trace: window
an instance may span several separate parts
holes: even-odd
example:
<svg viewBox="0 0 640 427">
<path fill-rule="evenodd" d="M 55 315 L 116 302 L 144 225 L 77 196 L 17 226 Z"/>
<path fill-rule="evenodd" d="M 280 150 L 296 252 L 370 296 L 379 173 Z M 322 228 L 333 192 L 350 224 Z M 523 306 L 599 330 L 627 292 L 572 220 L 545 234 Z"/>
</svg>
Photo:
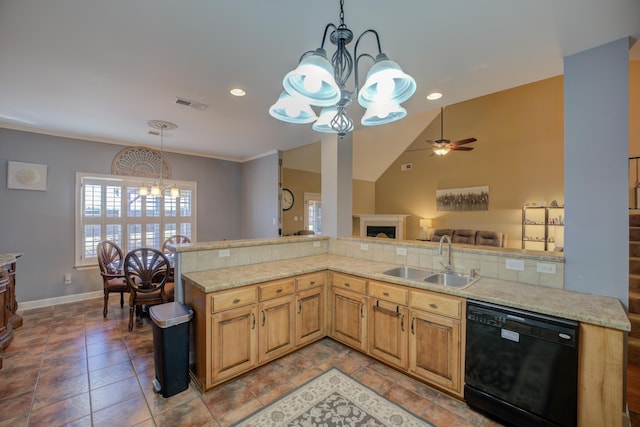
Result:
<svg viewBox="0 0 640 427">
<path fill-rule="evenodd" d="M 310 193 L 304 192 L 304 204 L 305 208 L 304 213 L 304 219 L 305 229 L 314 231 L 316 235 L 322 234 L 321 215 L 321 194 L 315 193 Z"/>
<path fill-rule="evenodd" d="M 177 234 L 184 235 L 192 239 L 195 232 L 195 204 L 196 182 L 170 181 L 180 189 L 180 196 L 176 198 L 169 197 L 167 188 L 164 197 L 138 196 L 138 188 L 145 183 L 141 178 L 76 173 L 76 266 L 88 266 L 97 264 L 97 244 L 102 240 L 107 239 L 116 242 L 125 254 L 136 247 L 151 247 L 159 249 L 167 238 Z"/>
</svg>

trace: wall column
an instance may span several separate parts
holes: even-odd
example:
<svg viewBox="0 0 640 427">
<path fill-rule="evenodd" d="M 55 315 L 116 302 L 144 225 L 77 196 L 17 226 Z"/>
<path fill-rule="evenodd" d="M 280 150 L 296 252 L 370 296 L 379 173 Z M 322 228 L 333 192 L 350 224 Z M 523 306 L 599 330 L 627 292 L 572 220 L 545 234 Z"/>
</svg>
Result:
<svg viewBox="0 0 640 427">
<path fill-rule="evenodd" d="M 321 182 L 322 204 L 322 231 L 323 235 L 332 237 L 352 235 L 352 132 L 340 139 L 336 134 L 326 134 L 321 140 Z"/>
<path fill-rule="evenodd" d="M 565 289 L 617 297 L 628 307 L 629 240 L 628 215 L 629 198 L 628 194 L 629 94 L 629 38 L 624 38 L 564 58 L 564 132 L 565 254 Z"/>
</svg>

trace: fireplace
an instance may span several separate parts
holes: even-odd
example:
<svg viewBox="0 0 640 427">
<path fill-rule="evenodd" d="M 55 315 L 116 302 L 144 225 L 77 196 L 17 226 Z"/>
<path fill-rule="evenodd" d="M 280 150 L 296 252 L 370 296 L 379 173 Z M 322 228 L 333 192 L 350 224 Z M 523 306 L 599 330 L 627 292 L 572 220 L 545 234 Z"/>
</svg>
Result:
<svg viewBox="0 0 640 427">
<path fill-rule="evenodd" d="M 367 237 L 384 237 L 388 238 L 395 239 L 396 235 L 396 226 L 384 226 L 368 225 L 366 228 L 366 233 Z"/>
<path fill-rule="evenodd" d="M 360 236 L 375 237 L 384 237 L 379 233 L 383 233 L 388 238 L 400 240 L 405 240 L 405 223 L 408 215 L 388 215 L 384 214 L 378 215 L 372 214 L 370 215 L 353 215 L 359 219 L 360 223 Z"/>
</svg>

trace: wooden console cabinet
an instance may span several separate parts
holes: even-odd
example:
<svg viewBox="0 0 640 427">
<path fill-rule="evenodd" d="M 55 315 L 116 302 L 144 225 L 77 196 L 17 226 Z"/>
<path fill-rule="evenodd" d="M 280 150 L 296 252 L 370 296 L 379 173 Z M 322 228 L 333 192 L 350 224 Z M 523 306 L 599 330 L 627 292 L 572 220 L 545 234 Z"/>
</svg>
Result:
<svg viewBox="0 0 640 427">
<path fill-rule="evenodd" d="M 22 326 L 24 320 L 17 314 L 18 306 L 16 299 L 16 279 L 16 260 L 22 254 L 8 254 L 6 255 L 0 254 L 0 289 L 0 370 L 2 367 L 2 350 L 6 348 L 12 342 L 14 330 Z"/>
</svg>

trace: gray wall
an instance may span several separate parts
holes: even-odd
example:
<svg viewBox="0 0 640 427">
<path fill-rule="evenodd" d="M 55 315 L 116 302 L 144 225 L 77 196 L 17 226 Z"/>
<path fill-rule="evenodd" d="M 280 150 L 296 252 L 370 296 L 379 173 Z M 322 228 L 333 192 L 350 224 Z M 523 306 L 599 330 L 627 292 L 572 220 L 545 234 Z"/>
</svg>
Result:
<svg viewBox="0 0 640 427">
<path fill-rule="evenodd" d="M 0 128 L 0 253 L 24 252 L 24 256 L 18 261 L 17 286 L 17 302 L 32 301 L 102 290 L 102 282 L 97 269 L 74 271 L 75 221 L 75 175 L 77 171 L 110 174 L 112 159 L 124 146 L 51 136 Z M 241 167 L 239 163 L 200 157 L 166 153 L 175 180 L 197 181 L 197 241 L 204 241 L 240 238 L 241 186 Z M 7 164 L 9 160 L 48 165 L 48 188 L 47 192 L 7 189 Z M 72 283 L 68 285 L 63 284 L 64 273 L 72 274 Z"/>
<path fill-rule="evenodd" d="M 279 153 L 275 153 L 242 164 L 242 171 L 241 218 L 242 228 L 240 234 L 242 239 L 279 237 L 280 211 L 278 186 L 280 181 L 279 176 L 280 171 L 279 164 Z"/>
<path fill-rule="evenodd" d="M 629 261 L 628 193 L 629 95 L 629 40 L 625 38 L 566 57 L 564 61 L 565 139 L 565 256 L 566 260 L 565 279 L 565 289 L 618 297 L 624 305 L 628 306 L 628 283 Z"/>
</svg>

